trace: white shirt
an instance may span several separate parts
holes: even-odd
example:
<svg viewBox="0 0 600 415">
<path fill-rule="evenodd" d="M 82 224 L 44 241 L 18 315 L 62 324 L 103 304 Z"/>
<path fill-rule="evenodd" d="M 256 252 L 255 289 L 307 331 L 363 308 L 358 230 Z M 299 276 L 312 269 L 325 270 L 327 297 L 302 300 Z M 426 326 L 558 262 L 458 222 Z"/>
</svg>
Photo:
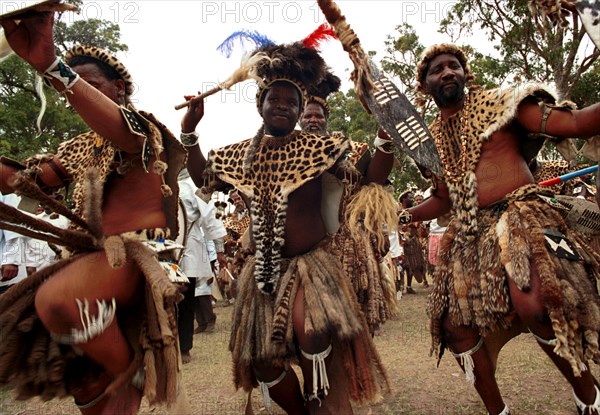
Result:
<svg viewBox="0 0 600 415">
<path fill-rule="evenodd" d="M 431 234 L 442 234 L 445 232 L 446 228 L 447 227 L 439 226 L 438 223 L 437 218 L 431 220 L 429 226 L 430 235 Z"/>
<path fill-rule="evenodd" d="M 0 281 L 0 286 L 6 286 L 14 284 L 21 281 L 27 276 L 24 264 L 24 245 L 29 238 L 12 231 L 0 229 L 0 265 L 4 265 L 11 264 L 19 266 L 19 271 L 16 277 L 8 281 Z M 20 201 L 20 197 L 14 194 L 4 195 L 0 194 L 0 201 L 12 207 L 17 207 Z"/>
<path fill-rule="evenodd" d="M 53 263 L 58 259 L 56 254 L 50 247 L 46 241 L 31 238 L 27 238 L 25 245 L 25 262 L 27 267 L 33 267 L 39 270 L 40 269 Z M 59 214 L 57 218 L 51 218 L 51 215 L 43 212 L 35 217 L 44 220 L 54 226 L 63 229 L 67 229 L 69 220 Z"/>
<path fill-rule="evenodd" d="M 191 278 L 197 278 L 196 296 L 210 294 L 210 287 L 208 293 L 204 294 L 207 285 L 206 282 L 209 278 L 215 278 L 210 265 L 210 259 L 205 240 L 212 240 L 223 238 L 227 233 L 222 221 L 216 218 L 215 213 L 215 207 L 213 203 L 206 203 L 196 195 L 197 188 L 190 177 L 179 180 L 180 192 L 180 197 L 184 206 L 188 221 L 188 232 L 186 244 L 180 263 L 180 265 L 186 275 Z"/>
<path fill-rule="evenodd" d="M 397 230 L 393 230 L 393 231 L 389 233 L 389 237 L 390 245 L 389 252 L 392 258 L 395 258 L 400 256 L 403 255 L 403 249 L 399 242 L 399 239 Z"/>
</svg>

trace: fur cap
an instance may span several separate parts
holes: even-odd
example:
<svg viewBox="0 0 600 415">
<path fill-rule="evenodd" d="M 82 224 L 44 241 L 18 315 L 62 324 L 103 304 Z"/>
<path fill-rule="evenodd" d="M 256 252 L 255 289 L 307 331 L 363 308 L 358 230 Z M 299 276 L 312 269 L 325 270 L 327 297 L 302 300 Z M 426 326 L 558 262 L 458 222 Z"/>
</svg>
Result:
<svg viewBox="0 0 600 415">
<path fill-rule="evenodd" d="M 326 99 L 330 94 L 338 91 L 341 85 L 341 81 L 339 77 L 328 71 L 324 78 L 316 84 L 309 88 L 308 93 L 307 104 L 312 103 L 317 103 L 323 108 L 326 118 L 328 118 L 330 113 L 330 109 Z"/>
<path fill-rule="evenodd" d="M 125 92 L 128 97 L 134 93 L 134 86 L 132 78 L 126 67 L 114 56 L 105 50 L 98 47 L 92 46 L 77 45 L 67 52 L 65 59 L 66 63 L 70 65 L 74 58 L 81 56 L 91 58 L 97 60 L 106 64 L 112 68 L 125 83 Z"/>
<path fill-rule="evenodd" d="M 442 54 L 452 54 L 457 58 L 463 69 L 465 74 L 465 80 L 467 85 L 474 83 L 475 78 L 468 64 L 468 60 L 464 51 L 454 44 L 444 43 L 442 44 L 434 45 L 428 48 L 424 51 L 416 69 L 416 79 L 417 83 L 416 90 L 419 94 L 427 95 L 425 84 L 425 80 L 430 62 L 436 57 Z"/>
<path fill-rule="evenodd" d="M 307 90 L 314 88 L 314 85 L 324 78 L 327 73 L 327 67 L 324 60 L 316 50 L 307 46 L 302 42 L 296 42 L 291 44 L 275 45 L 269 45 L 255 51 L 253 55 L 261 55 L 267 58 L 259 61 L 255 68 L 256 75 L 260 78 L 256 99 L 257 108 L 261 109 L 266 93 L 275 82 L 280 81 L 286 81 L 291 83 L 299 89 L 303 101 L 301 107 L 307 102 Z"/>
</svg>

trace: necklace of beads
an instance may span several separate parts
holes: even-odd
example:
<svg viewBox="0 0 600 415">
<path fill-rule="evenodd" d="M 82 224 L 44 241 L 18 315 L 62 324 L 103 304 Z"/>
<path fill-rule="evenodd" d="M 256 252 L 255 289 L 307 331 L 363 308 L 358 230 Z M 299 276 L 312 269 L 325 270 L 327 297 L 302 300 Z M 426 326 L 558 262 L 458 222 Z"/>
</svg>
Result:
<svg viewBox="0 0 600 415">
<path fill-rule="evenodd" d="M 436 116 L 434 140 L 440 155 L 440 160 L 445 171 L 446 179 L 453 183 L 457 183 L 462 180 L 465 175 L 468 171 L 469 163 L 468 147 L 469 141 L 469 128 L 470 102 L 470 94 L 467 93 L 464 104 L 459 116 L 459 123 L 460 127 L 458 137 L 459 141 L 455 147 L 452 133 L 445 140 L 442 131 L 442 119 L 441 112 Z M 459 156 L 456 153 L 458 148 L 460 152 Z"/>
</svg>

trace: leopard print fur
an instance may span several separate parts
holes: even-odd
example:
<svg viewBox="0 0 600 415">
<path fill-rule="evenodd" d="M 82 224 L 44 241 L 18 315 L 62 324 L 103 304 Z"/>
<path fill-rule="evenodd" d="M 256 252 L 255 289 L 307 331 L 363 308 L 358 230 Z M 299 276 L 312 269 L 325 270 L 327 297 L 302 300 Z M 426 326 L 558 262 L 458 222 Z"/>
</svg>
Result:
<svg viewBox="0 0 600 415">
<path fill-rule="evenodd" d="M 77 56 L 85 56 L 93 58 L 107 64 L 115 70 L 123 80 L 125 83 L 125 91 L 127 96 L 133 95 L 134 91 L 134 84 L 131 75 L 127 69 L 116 57 L 111 55 L 106 51 L 98 47 L 90 46 L 77 45 L 70 49 L 65 56 L 65 60 L 67 63 L 73 58 Z"/>
<path fill-rule="evenodd" d="M 255 276 L 259 290 L 270 294 L 274 291 L 280 272 L 281 251 L 284 245 L 284 230 L 287 210 L 288 196 L 307 182 L 318 177 L 327 170 L 332 168 L 349 147 L 349 141 L 340 135 L 325 137 L 296 131 L 284 138 L 265 136 L 258 147 L 255 160 L 249 170 L 244 170 L 242 161 L 250 144 L 248 140 L 209 152 L 206 173 L 208 182 L 216 176 L 219 180 L 235 187 L 252 201 L 250 206 L 253 234 L 256 244 L 256 259 Z"/>
<path fill-rule="evenodd" d="M 245 232 L 249 225 L 250 219 L 248 215 L 245 216 L 241 219 L 238 218 L 238 214 L 234 213 L 233 215 L 226 217 L 223 221 L 226 230 L 231 233 L 234 233 L 240 236 Z"/>
<path fill-rule="evenodd" d="M 75 183 L 73 189 L 74 213 L 85 219 L 83 214 L 85 196 L 83 183 L 86 172 L 93 168 L 97 170 L 100 184 L 103 185 L 109 175 L 114 172 L 123 175 L 133 163 L 142 163 L 142 153 L 131 161 L 124 163 L 119 149 L 110 142 L 93 131 L 88 131 L 61 144 L 58 149 L 57 154 L 61 164 L 73 179 Z M 148 143 L 147 149 L 155 162 L 166 149 L 168 170 L 164 171 L 154 168 L 153 172 L 163 177 L 164 187 L 168 187 L 170 192 L 163 192 L 163 209 L 167 217 L 167 227 L 170 231 L 170 237 L 175 238 L 178 232 L 177 215 L 177 204 L 178 196 L 177 175 L 186 160 L 187 153 L 166 127 L 155 119 L 153 115 L 145 112 L 136 113 L 145 126 Z"/>
<path fill-rule="evenodd" d="M 537 183 L 554 178 L 574 170 L 569 167 L 569 162 L 565 160 L 549 160 L 547 161 L 539 161 L 540 166 L 534 174 L 534 179 Z M 565 188 L 568 183 L 566 182 L 561 182 L 546 188 L 556 194 L 564 194 Z"/>
<path fill-rule="evenodd" d="M 469 91 L 469 103 L 463 110 L 444 121 L 439 116 L 430 127 L 440 153 L 445 155 L 442 161 L 445 179 L 448 185 L 451 199 L 457 220 L 462 224 L 462 231 L 459 236 L 476 234 L 478 202 L 477 197 L 477 179 L 474 172 L 479 161 L 482 145 L 496 132 L 510 124 L 516 116 L 518 106 L 526 97 L 533 97 L 537 100 L 553 104 L 557 101 L 553 92 L 538 84 L 528 84 L 506 89 L 501 88 L 489 90 L 475 89 Z M 521 151 L 526 161 L 530 161 L 539 151 L 544 142 L 544 138 L 534 139 L 524 137 L 521 141 Z"/>
</svg>

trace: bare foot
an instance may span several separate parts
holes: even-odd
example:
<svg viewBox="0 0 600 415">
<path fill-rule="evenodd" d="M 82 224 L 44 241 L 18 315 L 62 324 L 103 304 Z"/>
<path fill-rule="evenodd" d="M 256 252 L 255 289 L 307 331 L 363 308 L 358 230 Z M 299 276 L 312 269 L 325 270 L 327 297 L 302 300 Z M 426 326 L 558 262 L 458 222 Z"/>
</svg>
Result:
<svg viewBox="0 0 600 415">
<path fill-rule="evenodd" d="M 107 400 L 102 413 L 104 415 L 113 415 L 117 414 L 122 415 L 130 415 L 137 414 L 140 407 L 142 396 L 142 391 L 130 384 L 126 387 L 121 389 L 114 395 Z"/>
</svg>

